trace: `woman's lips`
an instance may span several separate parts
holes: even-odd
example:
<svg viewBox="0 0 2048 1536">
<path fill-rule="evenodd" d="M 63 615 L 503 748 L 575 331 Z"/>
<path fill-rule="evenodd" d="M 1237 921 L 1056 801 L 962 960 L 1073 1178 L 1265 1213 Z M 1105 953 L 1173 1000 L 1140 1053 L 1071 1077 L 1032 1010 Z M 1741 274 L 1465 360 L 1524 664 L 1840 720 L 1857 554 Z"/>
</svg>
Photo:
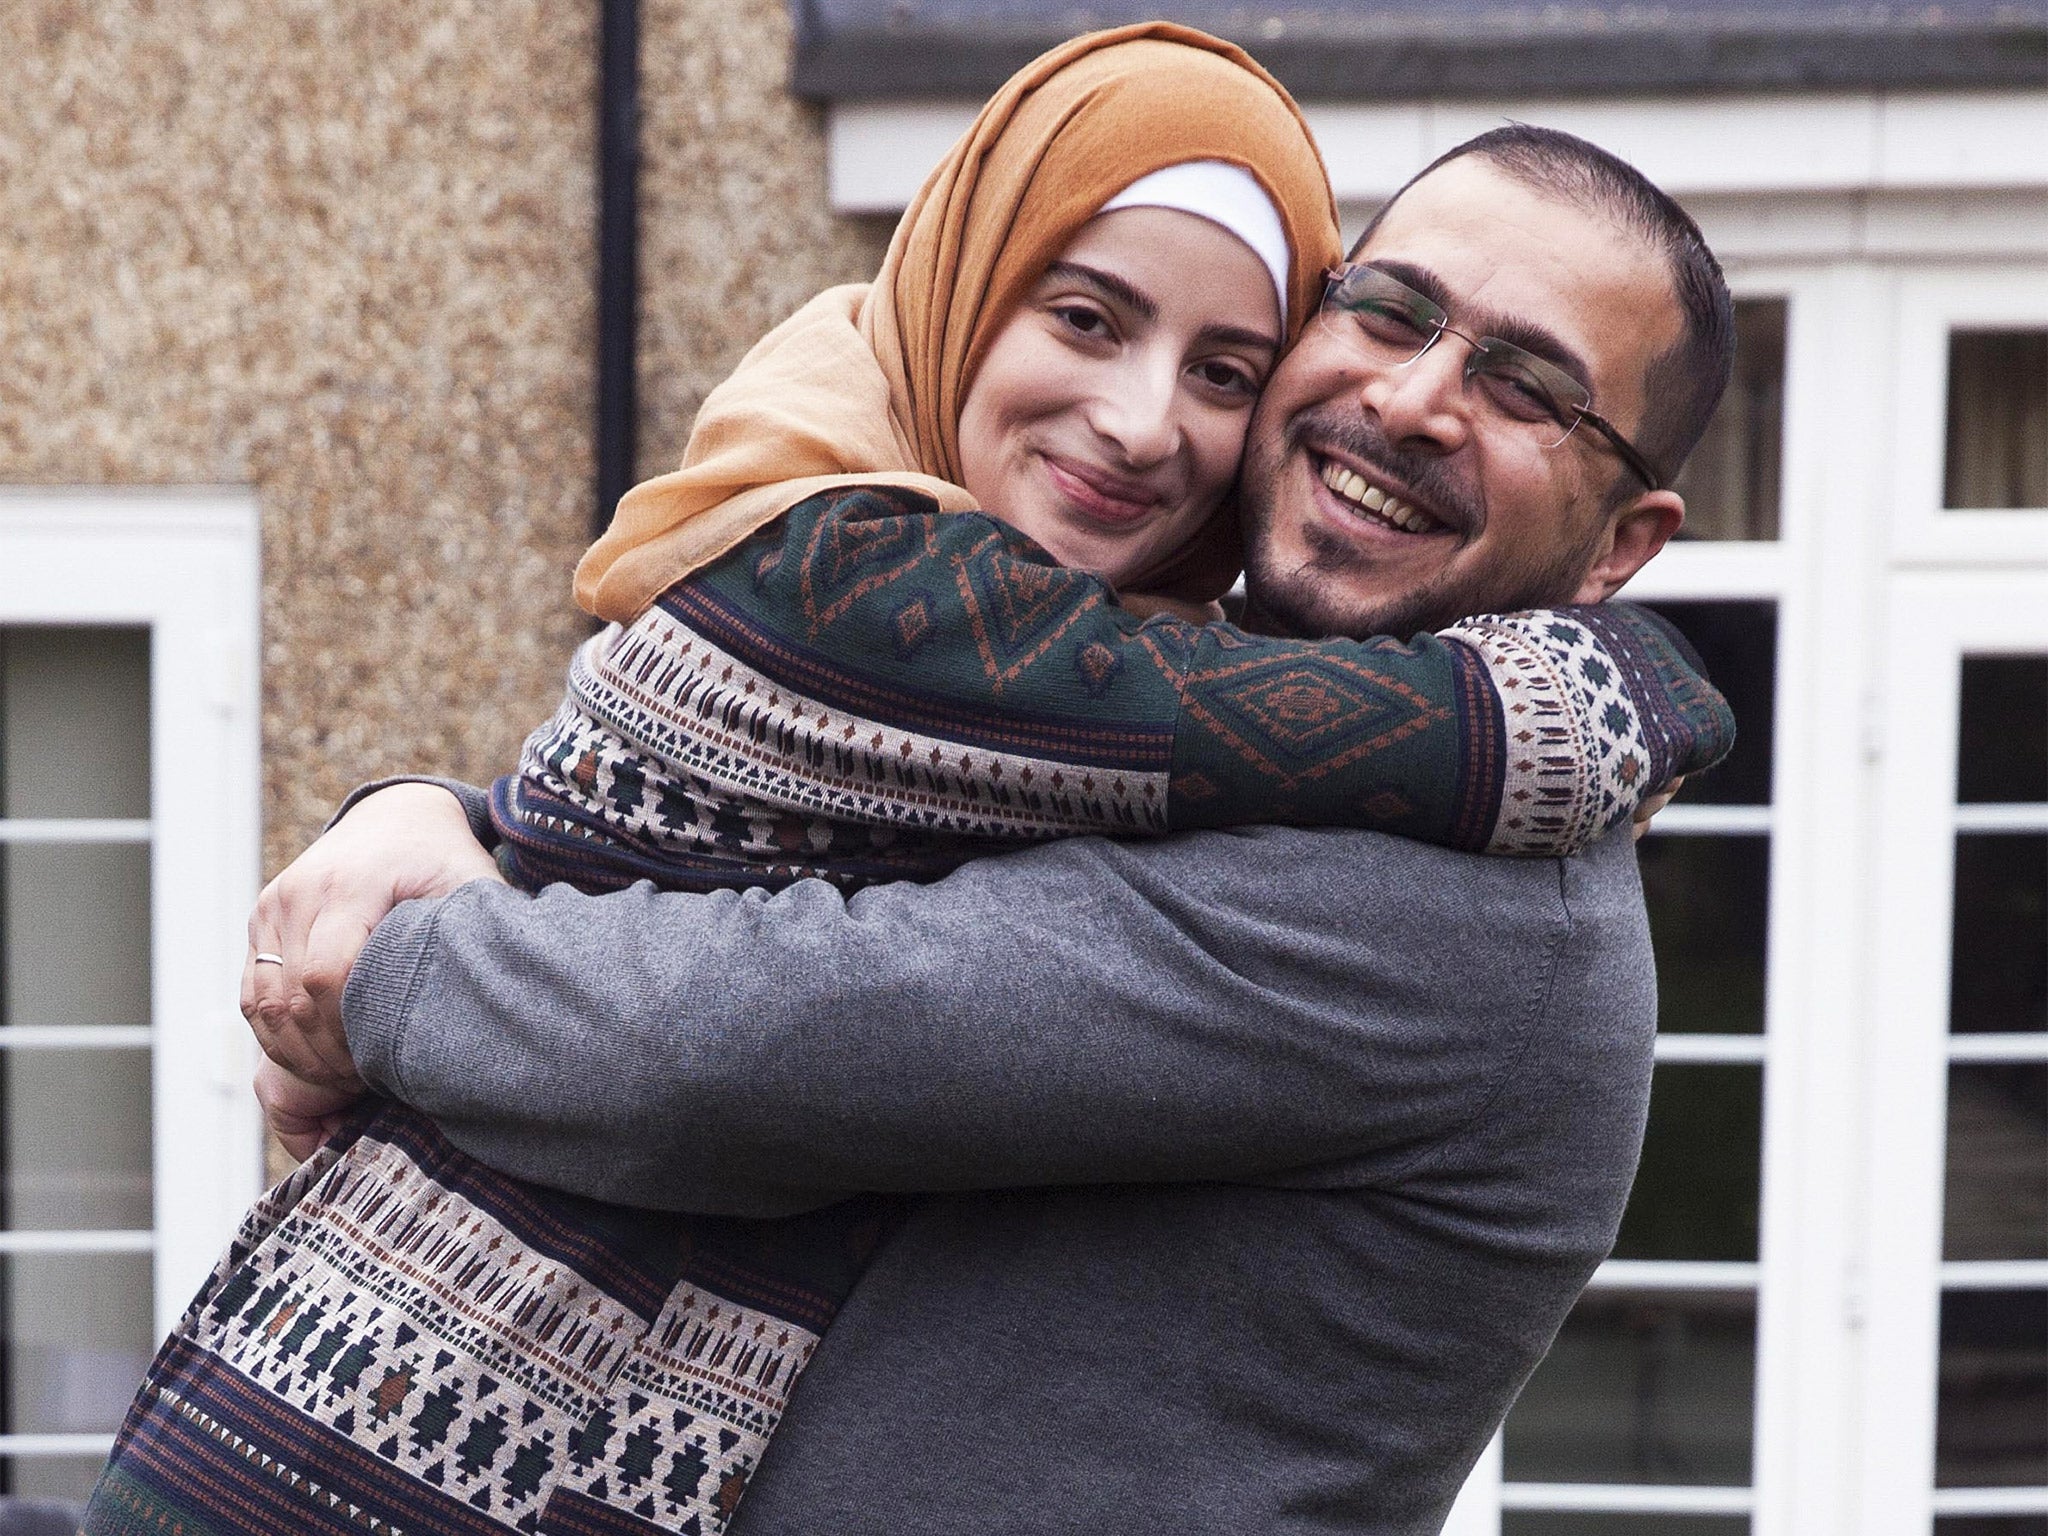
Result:
<svg viewBox="0 0 2048 1536">
<path fill-rule="evenodd" d="M 1144 484 L 1127 481 L 1089 466 L 1048 456 L 1042 457 L 1049 477 L 1060 494 L 1081 512 L 1096 521 L 1122 528 L 1148 521 L 1158 513 L 1165 498 Z"/>
</svg>

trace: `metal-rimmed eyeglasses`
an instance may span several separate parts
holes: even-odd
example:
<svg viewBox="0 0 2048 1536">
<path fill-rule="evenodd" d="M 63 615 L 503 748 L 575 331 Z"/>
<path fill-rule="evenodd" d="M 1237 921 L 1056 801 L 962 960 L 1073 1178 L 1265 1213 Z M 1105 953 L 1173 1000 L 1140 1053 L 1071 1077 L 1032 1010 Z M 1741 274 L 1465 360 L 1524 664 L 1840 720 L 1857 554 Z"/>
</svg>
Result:
<svg viewBox="0 0 2048 1536">
<path fill-rule="evenodd" d="M 1592 409 L 1590 389 L 1566 370 L 1516 344 L 1492 337 L 1474 337 L 1450 326 L 1448 313 L 1432 299 L 1370 263 L 1356 263 L 1326 271 L 1327 284 L 1317 319 L 1324 329 L 1371 352 L 1390 366 L 1405 367 L 1417 362 L 1447 333 L 1466 342 L 1470 348 L 1463 379 L 1478 386 L 1482 399 L 1507 422 L 1537 431 L 1547 449 L 1563 444 L 1583 421 L 1601 435 L 1649 490 L 1661 489 L 1666 482 L 1644 455 L 1606 419 Z"/>
</svg>

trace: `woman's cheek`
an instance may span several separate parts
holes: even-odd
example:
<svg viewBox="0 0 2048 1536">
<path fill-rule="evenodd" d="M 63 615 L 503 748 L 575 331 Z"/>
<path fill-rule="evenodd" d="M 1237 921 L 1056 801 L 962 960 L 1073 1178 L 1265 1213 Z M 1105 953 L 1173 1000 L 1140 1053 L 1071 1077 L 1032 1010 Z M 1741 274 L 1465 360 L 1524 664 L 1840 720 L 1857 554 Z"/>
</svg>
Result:
<svg viewBox="0 0 2048 1536">
<path fill-rule="evenodd" d="M 1234 486 L 1239 474 L 1252 413 L 1247 405 L 1242 410 L 1215 413 L 1198 440 L 1196 455 L 1197 497 L 1206 510 L 1212 508 Z"/>
</svg>

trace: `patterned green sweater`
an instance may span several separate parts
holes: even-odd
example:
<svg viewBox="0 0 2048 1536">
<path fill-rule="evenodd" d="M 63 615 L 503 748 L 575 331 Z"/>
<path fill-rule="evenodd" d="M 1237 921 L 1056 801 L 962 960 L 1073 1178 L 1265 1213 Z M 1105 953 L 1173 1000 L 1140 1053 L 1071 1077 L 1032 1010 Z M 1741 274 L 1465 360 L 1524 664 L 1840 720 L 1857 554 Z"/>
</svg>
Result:
<svg viewBox="0 0 2048 1536">
<path fill-rule="evenodd" d="M 1466 850 L 1523 855 L 1570 854 L 1628 816 L 1649 792 L 1726 756 L 1734 721 L 1682 640 L 1655 616 L 1622 603 L 1469 619 L 1433 637 L 1302 641 L 1125 612 L 1100 580 L 1059 566 L 1031 541 L 985 515 L 942 513 L 914 491 L 862 489 L 818 495 L 664 595 L 634 624 L 610 627 L 578 650 L 561 710 L 528 739 L 518 775 L 499 780 L 492 798 L 508 874 L 528 889 L 559 880 L 596 892 L 647 879 L 672 889 L 937 878 L 971 857 L 1069 834 L 1143 835 L 1254 822 L 1364 827 Z"/>
</svg>

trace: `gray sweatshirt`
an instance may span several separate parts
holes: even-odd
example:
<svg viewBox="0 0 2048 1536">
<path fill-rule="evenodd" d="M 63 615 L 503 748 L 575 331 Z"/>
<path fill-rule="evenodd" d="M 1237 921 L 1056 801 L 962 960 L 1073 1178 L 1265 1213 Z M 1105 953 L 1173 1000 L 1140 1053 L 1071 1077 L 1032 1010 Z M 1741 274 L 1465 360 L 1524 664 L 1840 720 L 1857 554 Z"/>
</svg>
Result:
<svg viewBox="0 0 2048 1536">
<path fill-rule="evenodd" d="M 964 1533 L 1424 1533 L 1437 1531 L 1461 1481 L 1614 1236 L 1639 1147 L 1649 1082 L 1655 984 L 1631 847 L 1617 835 L 1572 861 L 1478 858 L 1360 832 L 1261 828 L 1128 845 L 1082 838 L 971 865 L 936 884 L 712 894 L 520 892 L 486 883 L 399 909 L 373 935 L 346 992 L 349 1038 L 367 1080 L 431 1114 L 463 1149 L 512 1174 L 618 1202 L 772 1216 L 862 1190 L 905 1192 L 909 1210 L 824 1339 L 732 1525 L 733 1536 L 960 1536 Z"/>
</svg>

